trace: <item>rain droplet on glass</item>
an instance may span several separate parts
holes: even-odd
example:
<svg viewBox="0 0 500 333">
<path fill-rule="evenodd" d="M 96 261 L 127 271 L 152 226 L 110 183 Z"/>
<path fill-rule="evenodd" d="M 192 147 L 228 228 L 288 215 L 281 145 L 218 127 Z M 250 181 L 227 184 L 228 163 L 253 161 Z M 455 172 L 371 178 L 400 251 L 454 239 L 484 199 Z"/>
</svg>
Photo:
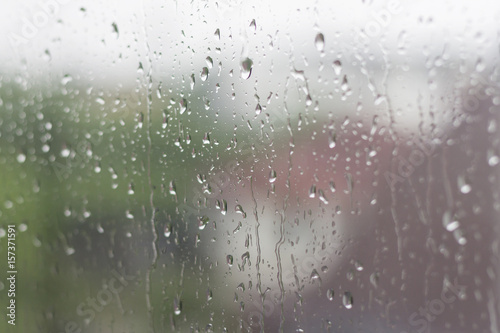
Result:
<svg viewBox="0 0 500 333">
<path fill-rule="evenodd" d="M 324 36 L 322 33 L 318 33 L 315 38 L 315 43 L 316 47 L 319 52 L 323 52 L 324 50 L 325 43 Z"/>
</svg>

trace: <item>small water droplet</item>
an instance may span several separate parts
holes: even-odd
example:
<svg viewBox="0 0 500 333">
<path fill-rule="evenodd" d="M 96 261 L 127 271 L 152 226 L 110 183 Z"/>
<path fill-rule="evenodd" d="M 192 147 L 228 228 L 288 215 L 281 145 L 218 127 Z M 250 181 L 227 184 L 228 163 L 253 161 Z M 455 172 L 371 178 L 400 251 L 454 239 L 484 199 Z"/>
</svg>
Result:
<svg viewBox="0 0 500 333">
<path fill-rule="evenodd" d="M 478 72 L 482 72 L 486 68 L 486 64 L 483 62 L 481 58 L 479 58 L 476 64 L 476 71 Z"/>
<path fill-rule="evenodd" d="M 174 300 L 173 304 L 174 310 L 175 315 L 180 315 L 182 310 L 182 301 L 180 301 L 178 297 L 175 297 Z"/>
<path fill-rule="evenodd" d="M 241 256 L 242 264 L 243 266 L 248 262 L 250 266 L 250 253 L 248 251 L 246 252 Z"/>
<path fill-rule="evenodd" d="M 116 23 L 117 22 L 113 22 L 112 25 L 113 31 L 116 35 L 118 39 L 119 36 L 119 32 L 118 27 Z"/>
<path fill-rule="evenodd" d="M 221 206 L 220 210 L 221 208 L 221 213 L 222 215 L 226 215 L 227 211 L 227 201 L 223 199 L 222 202 Z"/>
<path fill-rule="evenodd" d="M 271 170 L 270 173 L 269 177 L 269 181 L 270 183 L 274 183 L 276 181 L 277 175 L 275 170 Z"/>
<path fill-rule="evenodd" d="M 333 63 L 333 68 L 336 75 L 340 75 L 342 68 L 342 62 L 341 64 L 340 60 L 335 60 Z"/>
<path fill-rule="evenodd" d="M 382 95 L 378 95 L 375 100 L 374 103 L 374 104 L 378 106 L 379 105 L 383 103 L 385 100 L 386 102 L 386 97 Z"/>
<path fill-rule="evenodd" d="M 309 190 L 309 196 L 310 198 L 314 198 L 316 195 L 316 185 L 312 185 Z"/>
<path fill-rule="evenodd" d="M 126 212 L 126 217 L 129 219 L 134 219 L 134 215 L 128 210 Z"/>
<path fill-rule="evenodd" d="M 183 98 L 179 103 L 180 107 L 180 114 L 182 114 L 187 110 L 187 106 L 188 104 L 187 100 Z"/>
<path fill-rule="evenodd" d="M 241 205 L 237 204 L 239 205 L 236 205 L 235 210 L 237 213 L 242 214 L 243 218 L 246 218 L 246 214 L 243 209 Z"/>
<path fill-rule="evenodd" d="M 347 77 L 348 76 L 344 75 L 341 85 L 342 92 L 343 90 L 344 92 L 348 90 L 349 89 Z"/>
<path fill-rule="evenodd" d="M 361 262 L 360 261 L 356 261 L 354 264 L 355 267 L 357 271 L 363 271 L 364 268 Z"/>
<path fill-rule="evenodd" d="M 205 133 L 203 138 L 202 141 L 203 144 L 206 145 L 210 144 L 210 138 L 209 133 Z"/>
<path fill-rule="evenodd" d="M 69 157 L 70 153 L 70 150 L 66 147 L 64 147 L 61 151 L 60 155 L 63 157 Z"/>
<path fill-rule="evenodd" d="M 447 231 L 452 232 L 459 228 L 460 224 L 452 215 L 450 211 L 446 211 L 443 215 L 442 222 Z"/>
<path fill-rule="evenodd" d="M 370 282 L 374 287 L 378 287 L 379 278 L 379 274 L 375 272 L 370 275 Z"/>
<path fill-rule="evenodd" d="M 256 23 L 255 19 L 252 19 L 251 23 L 250 23 L 249 27 L 254 28 L 255 31 L 257 27 L 256 28 Z"/>
<path fill-rule="evenodd" d="M 488 158 L 488 165 L 492 167 L 497 165 L 500 161 L 499 157 L 490 149 L 487 154 Z"/>
<path fill-rule="evenodd" d="M 200 76 L 202 81 L 206 81 L 208 77 L 209 71 L 210 70 L 206 67 L 203 67 L 202 71 Z"/>
<path fill-rule="evenodd" d="M 328 289 L 326 295 L 327 295 L 327 299 L 330 301 L 333 301 L 334 297 L 334 290 L 332 289 Z"/>
<path fill-rule="evenodd" d="M 207 216 L 203 216 L 198 218 L 199 224 L 199 230 L 203 230 L 205 228 L 209 221 L 209 218 Z"/>
<path fill-rule="evenodd" d="M 253 62 L 251 59 L 247 58 L 241 62 L 241 76 L 243 79 L 247 79 L 250 78 L 252 71 L 253 66 Z"/>
<path fill-rule="evenodd" d="M 310 278 L 311 281 L 315 281 L 316 280 L 321 281 L 320 275 L 319 274 L 316 269 L 313 269 L 311 273 Z"/>
<path fill-rule="evenodd" d="M 328 139 L 329 148 L 334 149 L 336 145 L 336 132 L 332 130 L 331 130 L 329 134 Z"/>
<path fill-rule="evenodd" d="M 346 177 L 347 185 L 347 189 L 348 193 L 352 193 L 354 185 L 354 182 L 351 173 L 348 173 L 344 176 Z"/>
<path fill-rule="evenodd" d="M 353 305 L 353 298 L 351 292 L 348 291 L 344 293 L 342 301 L 343 301 L 343 304 L 346 309 L 351 309 Z"/>
<path fill-rule="evenodd" d="M 457 229 L 453 231 L 454 238 L 455 238 L 457 242 L 461 245 L 465 245 L 467 242 L 466 238 L 465 238 L 463 230 Z"/>
<path fill-rule="evenodd" d="M 168 224 L 167 224 L 164 230 L 164 236 L 167 238 L 169 238 L 172 232 L 172 224 L 170 223 Z"/>
<path fill-rule="evenodd" d="M 206 59 L 206 63 L 208 68 L 211 69 L 213 66 L 213 59 L 209 56 L 207 56 Z"/>
<path fill-rule="evenodd" d="M 459 176 L 457 180 L 458 186 L 461 192 L 461 193 L 466 194 L 470 192 L 471 190 L 471 185 L 469 184 L 468 183 L 465 177 L 466 176 Z"/>
<path fill-rule="evenodd" d="M 18 153 L 16 160 L 17 158 L 17 162 L 21 164 L 25 162 L 26 160 L 26 155 L 22 153 L 20 153 L 19 155 Z"/>
<path fill-rule="evenodd" d="M 334 193 L 336 192 L 336 186 L 334 181 L 330 181 L 329 185 L 330 189 L 331 192 Z"/>
<path fill-rule="evenodd" d="M 66 76 L 65 74 L 61 80 L 61 84 L 63 85 L 66 85 L 73 80 L 72 76 L 68 74 L 66 74 Z"/>
<path fill-rule="evenodd" d="M 322 33 L 318 33 L 315 38 L 315 44 L 318 51 L 323 52 L 324 50 L 325 43 L 324 39 L 324 35 Z"/>
<path fill-rule="evenodd" d="M 319 199 L 326 205 L 327 203 L 328 205 L 328 200 L 327 200 L 325 195 L 323 191 L 323 190 L 320 189 L 318 192 Z"/>
<path fill-rule="evenodd" d="M 306 97 L 306 106 L 308 106 L 312 105 L 312 97 L 308 94 Z"/>
<path fill-rule="evenodd" d="M 174 180 L 173 180 L 169 182 L 169 192 L 171 195 L 175 195 L 177 194 L 176 191 L 176 185 Z"/>
<path fill-rule="evenodd" d="M 255 109 L 256 115 L 258 115 L 262 112 L 262 108 L 260 104 L 258 103 Z"/>
<path fill-rule="evenodd" d="M 221 29 L 217 28 L 214 33 L 214 36 L 217 41 L 221 40 L 220 39 L 220 30 Z"/>
<path fill-rule="evenodd" d="M 232 268 L 233 262 L 233 256 L 231 255 L 227 255 L 226 260 L 226 261 L 230 268 L 231 266 Z"/>
<path fill-rule="evenodd" d="M 193 74 L 191 74 L 190 81 L 190 86 L 191 90 L 193 90 L 195 86 L 195 75 Z"/>
</svg>

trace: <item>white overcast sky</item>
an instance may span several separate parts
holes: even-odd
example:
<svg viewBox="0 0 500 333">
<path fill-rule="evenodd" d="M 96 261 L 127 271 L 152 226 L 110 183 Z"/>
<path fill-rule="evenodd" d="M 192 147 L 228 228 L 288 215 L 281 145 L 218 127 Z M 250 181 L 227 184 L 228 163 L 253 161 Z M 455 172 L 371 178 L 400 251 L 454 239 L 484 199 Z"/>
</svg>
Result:
<svg viewBox="0 0 500 333">
<path fill-rule="evenodd" d="M 500 18 L 500 2 L 488 0 L 474 1 L 447 1 L 427 0 L 415 2 L 391 1 L 401 5 L 398 13 L 390 13 L 387 23 L 377 23 L 376 14 L 388 10 L 390 1 L 367 0 L 363 1 L 229 1 L 159 1 L 111 0 L 104 1 L 24 0 L 15 2 L 4 1 L 0 6 L 0 72 L 7 75 L 21 72 L 28 73 L 30 81 L 35 81 L 39 78 L 69 74 L 100 85 L 135 84 L 138 62 L 147 62 L 146 37 L 153 59 L 156 79 L 182 73 L 192 72 L 205 66 L 205 52 L 218 46 L 212 35 L 217 27 L 221 32 L 221 56 L 236 63 L 246 56 L 262 59 L 264 69 L 273 64 L 276 72 L 290 71 L 289 51 L 294 53 L 293 64 L 298 68 L 321 62 L 314 44 L 315 35 L 320 32 L 325 36 L 325 51 L 331 60 L 340 44 L 346 47 L 354 43 L 353 36 L 369 23 L 381 26 L 382 33 L 368 40 L 378 51 L 382 44 L 388 51 L 387 58 L 407 62 L 411 69 L 412 63 L 425 63 L 425 57 L 441 55 L 473 65 L 481 58 L 486 64 L 496 63 L 498 56 L 498 34 Z M 23 35 L 23 27 L 34 23 L 37 17 L 46 20 L 29 36 Z M 276 84 L 267 72 L 258 75 L 259 85 Z M 411 53 L 401 56 L 396 50 L 401 39 Z M 14 47 L 11 41 L 17 37 L 26 38 L 25 43 Z M 276 49 L 267 56 L 265 49 L 272 39 Z M 416 78 L 414 85 L 427 84 L 427 78 L 422 76 L 422 83 Z M 257 29 L 253 31 L 248 25 L 255 18 Z M 49 65 L 45 55 L 46 49 L 50 52 L 51 60 Z M 115 22 L 119 32 L 118 36 L 112 31 Z M 48 15 L 43 8 L 45 3 L 50 8 Z M 402 40 L 405 30 L 409 37 Z M 383 53 L 374 55 L 382 59 Z M 414 122 L 415 118 L 402 121 Z"/>
</svg>

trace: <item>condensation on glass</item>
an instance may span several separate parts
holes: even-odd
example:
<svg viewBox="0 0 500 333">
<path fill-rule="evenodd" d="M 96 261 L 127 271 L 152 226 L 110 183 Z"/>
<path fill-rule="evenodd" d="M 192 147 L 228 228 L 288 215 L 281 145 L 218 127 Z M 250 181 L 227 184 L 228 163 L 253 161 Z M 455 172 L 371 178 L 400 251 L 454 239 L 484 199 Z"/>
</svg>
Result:
<svg viewBox="0 0 500 333">
<path fill-rule="evenodd" d="M 498 21 L 500 6 L 489 1 L 367 1 L 186 2 L 81 2 L 30 0 L 3 6 L 0 78 L 0 268 L 6 263 L 8 225 L 16 225 L 17 258 L 16 327 L 1 318 L 0 331 L 43 332 L 494 332 L 500 331 L 499 249 L 500 173 L 500 85 Z M 8 294 L 7 270 L 1 272 L 0 292 Z"/>
</svg>

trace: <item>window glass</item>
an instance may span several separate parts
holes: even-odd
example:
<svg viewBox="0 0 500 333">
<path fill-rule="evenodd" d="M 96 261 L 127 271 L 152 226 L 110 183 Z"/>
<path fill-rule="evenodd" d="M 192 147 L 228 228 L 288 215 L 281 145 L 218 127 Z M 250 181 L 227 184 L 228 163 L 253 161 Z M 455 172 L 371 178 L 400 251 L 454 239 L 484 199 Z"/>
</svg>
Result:
<svg viewBox="0 0 500 333">
<path fill-rule="evenodd" d="M 500 111 L 499 32 L 500 5 L 489 1 L 289 1 L 105 1 L 27 0 L 1 5 L 0 102 L 0 231 L 2 332 L 496 332 L 500 329 L 499 250 L 500 172 L 498 124 Z"/>
</svg>

